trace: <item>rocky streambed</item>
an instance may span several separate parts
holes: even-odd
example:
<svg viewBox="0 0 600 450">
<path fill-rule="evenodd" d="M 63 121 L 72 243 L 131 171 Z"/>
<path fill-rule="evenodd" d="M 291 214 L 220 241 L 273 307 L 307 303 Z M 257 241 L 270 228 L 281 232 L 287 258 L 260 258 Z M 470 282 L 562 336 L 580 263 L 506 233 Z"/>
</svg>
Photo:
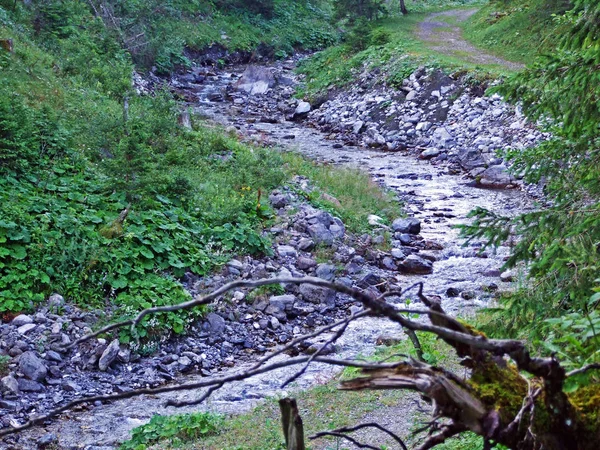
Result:
<svg viewBox="0 0 600 450">
<path fill-rule="evenodd" d="M 467 213 L 478 205 L 508 216 L 528 209 L 529 199 L 494 153 L 495 148 L 528 146 L 544 137 L 498 97 L 487 98 L 465 85 L 464 80 L 421 69 L 407 78 L 398 91 L 381 84 L 375 74 L 364 74 L 349 91 L 334 93 L 312 105 L 292 98 L 297 78 L 292 72 L 293 60 L 268 67 L 215 72 L 201 68 L 172 80 L 173 88 L 200 114 L 212 118 L 245 138 L 297 151 L 319 161 L 359 167 L 370 172 L 374 180 L 394 190 L 405 205 L 410 218 L 397 220 L 391 227 L 380 226 L 376 217 L 370 218 L 374 235 L 353 236 L 339 219 L 308 204 L 298 192 L 312 189 L 308 180 L 296 179 L 294 188 L 271 193 L 270 200 L 280 220 L 269 232 L 274 242 L 274 256 L 261 258 L 242 257 L 229 262 L 220 273 L 203 279 L 189 276 L 183 281 L 193 294 L 207 292 L 233 279 L 313 275 L 375 292 L 424 280 L 426 294 L 441 296 L 445 310 L 462 317 L 487 304 L 497 289 L 505 289 L 512 276 L 499 270 L 509 249 L 502 247 L 495 253 L 479 252 L 478 243 L 464 248 L 454 226 L 465 222 Z M 103 312 L 85 312 L 67 304 L 56 294 L 34 315 L 18 317 L 1 328 L 0 352 L 10 356 L 9 373 L 0 383 L 0 422 L 7 427 L 81 396 L 108 393 L 220 375 L 227 371 L 241 370 L 261 356 L 300 335 L 344 317 L 361 308 L 349 298 L 324 289 L 302 286 L 254 295 L 240 289 L 216 302 L 210 314 L 191 328 L 189 335 L 165 342 L 154 355 L 143 357 L 114 341 L 94 340 L 68 352 L 61 352 L 59 346 L 87 333 Z M 191 399 L 201 394 L 192 392 L 149 397 L 145 396 L 109 404 L 88 404 L 43 427 L 0 441 L 0 448 L 13 449 L 39 448 L 52 444 L 59 448 L 109 449 L 126 439 L 130 429 L 148 420 L 154 413 L 171 414 L 187 410 L 163 407 L 166 398 Z M 199 408 L 223 412 L 239 412 L 249 409 L 266 396 L 275 395 L 291 369 L 275 372 L 224 387 Z M 340 341 L 326 350 L 346 358 L 369 351 L 381 337 L 402 335 L 395 325 L 371 318 L 355 322 Z M 334 369 L 315 364 L 291 388 L 303 389 L 334 375 Z M 310 341 L 297 351 L 312 352 L 322 341 Z"/>
</svg>

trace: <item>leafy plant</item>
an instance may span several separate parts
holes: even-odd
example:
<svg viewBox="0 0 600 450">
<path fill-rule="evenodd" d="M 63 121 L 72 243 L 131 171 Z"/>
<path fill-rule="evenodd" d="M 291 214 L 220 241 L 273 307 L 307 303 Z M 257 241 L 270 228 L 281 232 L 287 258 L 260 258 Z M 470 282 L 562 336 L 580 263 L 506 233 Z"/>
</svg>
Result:
<svg viewBox="0 0 600 450">
<path fill-rule="evenodd" d="M 0 355 L 0 376 L 4 376 L 8 374 L 8 370 L 9 364 L 11 360 L 11 357 L 7 355 Z"/>
<path fill-rule="evenodd" d="M 150 445 L 160 440 L 166 441 L 175 445 L 183 439 L 196 441 L 208 436 L 219 434 L 224 422 L 224 416 L 204 412 L 185 415 L 165 416 L 156 415 L 145 425 L 138 427 L 133 430 L 131 439 L 120 446 L 120 450 L 144 450 Z"/>
</svg>

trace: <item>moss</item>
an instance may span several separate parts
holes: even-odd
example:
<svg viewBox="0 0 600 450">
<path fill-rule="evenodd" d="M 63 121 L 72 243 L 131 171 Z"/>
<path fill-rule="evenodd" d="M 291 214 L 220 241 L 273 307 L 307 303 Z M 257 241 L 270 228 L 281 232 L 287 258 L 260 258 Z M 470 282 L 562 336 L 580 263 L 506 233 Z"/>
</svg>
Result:
<svg viewBox="0 0 600 450">
<path fill-rule="evenodd" d="M 567 395 L 571 403 L 576 409 L 585 428 L 592 432 L 596 432 L 600 427 L 600 383 L 596 383 L 583 387 L 581 387 L 574 392 Z"/>
<path fill-rule="evenodd" d="M 527 394 L 527 384 L 518 371 L 513 365 L 507 363 L 506 367 L 501 367 L 494 361 L 490 359 L 484 362 L 481 362 L 475 367 L 470 381 L 479 399 L 485 404 L 491 408 L 497 409 L 504 423 L 509 423 L 513 419 L 520 409 L 524 398 Z"/>
<path fill-rule="evenodd" d="M 476 336 L 487 338 L 486 334 L 467 322 L 463 320 L 459 319 L 457 319 L 460 324 L 467 329 L 467 330 L 471 335 Z"/>
</svg>

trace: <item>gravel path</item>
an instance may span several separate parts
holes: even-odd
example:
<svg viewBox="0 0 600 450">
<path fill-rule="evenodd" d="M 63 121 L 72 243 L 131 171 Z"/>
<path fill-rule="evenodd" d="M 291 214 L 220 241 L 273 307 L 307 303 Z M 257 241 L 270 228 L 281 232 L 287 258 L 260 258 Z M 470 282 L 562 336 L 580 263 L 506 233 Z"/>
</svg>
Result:
<svg viewBox="0 0 600 450">
<path fill-rule="evenodd" d="M 514 71 L 521 70 L 525 66 L 522 64 L 508 61 L 488 53 L 474 46 L 463 38 L 461 29 L 458 25 L 469 19 L 479 9 L 459 9 L 440 12 L 431 14 L 420 24 L 416 34 L 419 39 L 428 44 L 431 49 L 449 56 L 453 56 L 461 59 L 473 64 L 498 65 Z"/>
</svg>

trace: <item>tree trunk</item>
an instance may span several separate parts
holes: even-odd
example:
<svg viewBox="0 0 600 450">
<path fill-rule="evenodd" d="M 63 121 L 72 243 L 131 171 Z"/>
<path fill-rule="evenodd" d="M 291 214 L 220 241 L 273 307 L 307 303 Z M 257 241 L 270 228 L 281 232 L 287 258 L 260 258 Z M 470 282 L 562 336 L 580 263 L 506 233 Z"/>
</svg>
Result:
<svg viewBox="0 0 600 450">
<path fill-rule="evenodd" d="M 400 4 L 400 9 L 403 15 L 409 14 L 405 4 L 405 0 L 399 0 Z"/>
<path fill-rule="evenodd" d="M 304 437 L 303 423 L 298 411 L 296 400 L 291 398 L 283 398 L 279 402 L 282 418 L 282 427 L 285 438 L 287 450 L 305 450 Z"/>
</svg>

